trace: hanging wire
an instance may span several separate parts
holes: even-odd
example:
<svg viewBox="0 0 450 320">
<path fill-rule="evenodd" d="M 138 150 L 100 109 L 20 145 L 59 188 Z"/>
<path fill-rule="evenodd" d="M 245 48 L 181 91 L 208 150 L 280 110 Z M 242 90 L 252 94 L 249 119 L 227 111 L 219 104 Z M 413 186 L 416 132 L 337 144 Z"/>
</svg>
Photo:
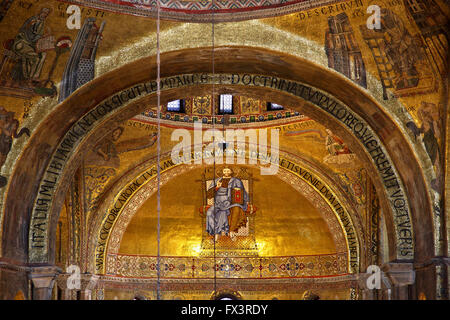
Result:
<svg viewBox="0 0 450 320">
<path fill-rule="evenodd" d="M 160 115 L 161 111 L 160 98 L 160 37 L 160 4 L 159 0 L 156 0 L 157 6 L 157 50 L 156 54 L 157 70 L 157 164 L 156 162 L 157 170 L 157 300 L 161 300 L 160 279 L 160 227 L 160 213 L 161 209 L 160 200 L 160 155 L 161 151 L 160 140 L 161 135 L 160 126 Z"/>
<path fill-rule="evenodd" d="M 213 187 L 216 188 L 216 165 L 215 156 L 217 148 L 215 142 L 215 106 L 216 108 L 215 101 L 215 78 L 214 80 L 215 74 L 215 20 L 214 22 L 215 14 L 215 2 L 216 1 L 212 0 L 212 59 L 212 115 L 213 133 L 214 131 L 213 138 L 214 153 L 213 162 Z M 214 243 L 213 259 L 214 277 L 214 296 L 218 295 L 217 294 L 217 284 L 216 251 L 216 213 L 215 196 L 214 192 L 213 204 L 214 208 Z M 220 99 L 219 101 L 219 109 L 220 107 Z"/>
<path fill-rule="evenodd" d="M 216 76 L 215 67 L 215 20 L 214 22 L 215 14 L 215 2 L 216 1 L 212 0 L 212 26 L 211 30 L 212 36 L 212 75 L 213 79 L 212 84 L 213 94 L 213 98 L 211 99 L 213 103 L 213 129 L 215 133 L 216 127 L 216 118 L 215 114 L 216 110 L 216 105 L 214 104 L 215 90 L 215 74 Z M 216 243 L 216 239 L 214 236 L 214 295 L 217 296 L 217 270 Z M 214 181 L 216 177 L 216 154 L 217 148 L 215 142 L 216 135 L 214 133 L 213 137 L 214 141 Z M 220 95 L 217 101 L 220 109 Z M 214 196 L 214 212 L 216 208 L 215 203 L 216 198 Z M 216 229 L 216 219 L 214 219 L 214 229 Z M 219 237 L 216 238 L 219 239 Z"/>
</svg>

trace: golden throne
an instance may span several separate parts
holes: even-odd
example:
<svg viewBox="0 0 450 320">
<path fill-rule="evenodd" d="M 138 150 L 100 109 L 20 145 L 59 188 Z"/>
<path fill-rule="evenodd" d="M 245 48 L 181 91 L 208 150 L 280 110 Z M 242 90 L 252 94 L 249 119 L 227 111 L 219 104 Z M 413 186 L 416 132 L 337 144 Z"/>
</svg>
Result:
<svg viewBox="0 0 450 320">
<path fill-rule="evenodd" d="M 245 167 L 232 167 L 233 172 L 232 176 L 241 180 L 248 197 L 247 207 L 245 211 L 238 207 L 230 208 L 230 214 L 228 217 L 228 222 L 229 226 L 233 225 L 233 212 L 240 210 L 243 215 L 243 223 L 239 223 L 238 228 L 226 234 L 222 234 L 216 237 L 208 233 L 206 227 L 206 217 L 208 209 L 214 205 L 214 193 L 211 192 L 215 179 L 222 177 L 222 172 L 225 166 L 216 167 L 216 173 L 213 167 L 206 168 L 202 174 L 201 180 L 197 180 L 201 185 L 203 205 L 199 209 L 201 219 L 202 233 L 202 240 L 200 256 L 211 256 L 215 254 L 217 256 L 257 256 L 257 247 L 255 239 L 255 214 L 257 209 L 253 204 L 253 183 L 256 181 L 249 169 Z M 232 204 L 244 204 L 244 191 L 236 188 L 231 189 L 231 200 Z"/>
</svg>

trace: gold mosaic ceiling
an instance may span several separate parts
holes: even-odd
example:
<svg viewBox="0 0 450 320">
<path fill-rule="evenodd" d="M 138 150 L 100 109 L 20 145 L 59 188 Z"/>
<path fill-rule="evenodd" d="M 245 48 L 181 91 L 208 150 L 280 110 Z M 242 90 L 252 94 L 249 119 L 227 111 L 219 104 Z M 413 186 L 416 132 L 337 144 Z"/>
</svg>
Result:
<svg viewBox="0 0 450 320">
<path fill-rule="evenodd" d="M 336 253 L 336 248 L 327 225 L 318 211 L 310 202 L 287 183 L 274 176 L 259 176 L 259 170 L 252 170 L 259 181 L 254 181 L 253 204 L 258 208 L 255 214 L 255 235 L 258 248 L 258 255 L 265 256 L 310 255 Z M 202 187 L 200 181 L 203 169 L 199 168 L 177 177 L 162 187 L 161 192 L 161 255 L 168 256 L 199 256 L 202 242 L 202 226 L 199 211 L 202 205 Z M 156 195 L 152 195 L 135 214 L 122 239 L 119 252 L 123 254 L 157 255 L 156 212 Z M 237 242 L 234 248 L 240 248 Z"/>
</svg>

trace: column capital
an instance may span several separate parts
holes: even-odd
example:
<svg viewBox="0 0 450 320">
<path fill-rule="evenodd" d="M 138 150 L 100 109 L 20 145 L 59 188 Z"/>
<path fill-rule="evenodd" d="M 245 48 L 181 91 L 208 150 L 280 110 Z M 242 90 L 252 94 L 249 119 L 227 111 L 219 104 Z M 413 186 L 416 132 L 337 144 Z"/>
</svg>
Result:
<svg viewBox="0 0 450 320">
<path fill-rule="evenodd" d="M 28 279 L 32 282 L 33 286 L 33 295 L 32 293 L 33 300 L 50 300 L 54 283 L 57 276 L 61 271 L 61 269 L 55 266 L 51 265 L 44 265 L 36 266 L 32 265 L 29 269 L 28 275 Z"/>
<path fill-rule="evenodd" d="M 51 287 L 53 282 L 57 275 L 61 273 L 61 269 L 58 267 L 48 265 L 50 266 L 31 266 L 28 272 L 28 277 L 33 283 L 36 288 L 46 288 Z"/>
</svg>

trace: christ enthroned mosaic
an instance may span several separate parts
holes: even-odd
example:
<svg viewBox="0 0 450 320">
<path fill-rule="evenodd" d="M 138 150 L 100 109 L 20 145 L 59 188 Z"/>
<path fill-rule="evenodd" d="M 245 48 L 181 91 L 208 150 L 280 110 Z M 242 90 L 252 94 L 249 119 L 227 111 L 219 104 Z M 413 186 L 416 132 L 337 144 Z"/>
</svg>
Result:
<svg viewBox="0 0 450 320">
<path fill-rule="evenodd" d="M 202 221 L 202 233 L 201 256 L 254 256 L 258 254 L 257 245 L 255 239 L 255 232 L 254 217 L 257 210 L 253 203 L 253 184 L 255 180 L 250 172 L 244 167 L 232 167 L 224 166 L 217 169 L 214 175 L 214 168 L 206 168 L 200 181 L 202 189 L 203 205 L 199 210 Z"/>
</svg>

